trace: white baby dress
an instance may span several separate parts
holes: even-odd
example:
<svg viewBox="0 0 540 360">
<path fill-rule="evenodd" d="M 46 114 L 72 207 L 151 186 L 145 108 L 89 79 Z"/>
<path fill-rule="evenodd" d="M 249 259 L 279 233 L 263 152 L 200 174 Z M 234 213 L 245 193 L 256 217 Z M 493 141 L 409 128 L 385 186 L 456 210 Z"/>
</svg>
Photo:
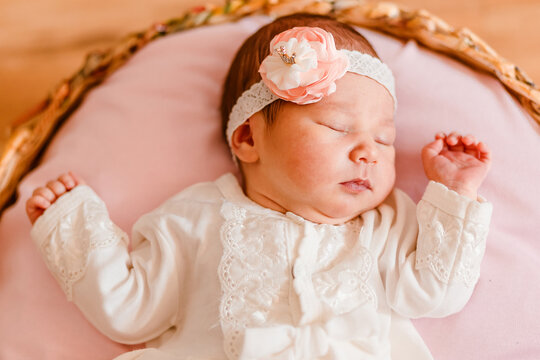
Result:
<svg viewBox="0 0 540 360">
<path fill-rule="evenodd" d="M 226 174 L 214 182 L 197 184 L 174 196 L 157 209 L 141 217 L 134 225 L 129 253 L 127 235 L 111 222 L 104 204 L 88 186 L 79 186 L 57 200 L 33 225 L 32 236 L 49 268 L 67 295 L 99 330 L 112 339 L 124 343 L 147 342 L 148 348 L 124 354 L 117 359 L 220 359 L 416 359 L 431 359 L 431 355 L 408 318 L 445 316 L 459 311 L 467 302 L 478 279 L 492 208 L 488 202 L 471 200 L 431 181 L 417 207 L 408 196 L 396 189 L 381 205 L 342 225 L 315 224 L 292 213 L 283 214 L 260 206 L 247 198 L 233 175 Z"/>
</svg>

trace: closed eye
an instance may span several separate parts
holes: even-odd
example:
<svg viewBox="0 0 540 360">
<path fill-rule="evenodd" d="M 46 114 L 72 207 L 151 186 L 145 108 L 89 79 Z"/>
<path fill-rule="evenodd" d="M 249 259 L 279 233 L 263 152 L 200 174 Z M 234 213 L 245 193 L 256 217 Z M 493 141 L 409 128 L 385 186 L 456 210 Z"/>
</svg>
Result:
<svg viewBox="0 0 540 360">
<path fill-rule="evenodd" d="M 394 142 L 393 139 L 387 138 L 377 138 L 375 139 L 376 143 L 387 146 L 392 146 Z"/>
<path fill-rule="evenodd" d="M 345 133 L 347 133 L 347 131 L 346 129 L 339 126 L 338 125 L 330 124 L 321 123 L 320 125 L 324 126 L 336 132 Z"/>
</svg>

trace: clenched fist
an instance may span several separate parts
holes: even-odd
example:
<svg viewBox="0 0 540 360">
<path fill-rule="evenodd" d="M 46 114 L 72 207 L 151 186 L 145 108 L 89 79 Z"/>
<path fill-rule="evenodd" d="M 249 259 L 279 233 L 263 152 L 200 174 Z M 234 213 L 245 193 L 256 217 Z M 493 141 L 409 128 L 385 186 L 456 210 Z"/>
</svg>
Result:
<svg viewBox="0 0 540 360">
<path fill-rule="evenodd" d="M 45 186 L 36 188 L 26 204 L 26 210 L 28 218 L 32 224 L 43 214 L 45 210 L 53 204 L 59 197 L 81 184 L 85 184 L 85 182 L 74 174 L 69 172 L 59 176 L 56 180 L 49 181 Z"/>
</svg>

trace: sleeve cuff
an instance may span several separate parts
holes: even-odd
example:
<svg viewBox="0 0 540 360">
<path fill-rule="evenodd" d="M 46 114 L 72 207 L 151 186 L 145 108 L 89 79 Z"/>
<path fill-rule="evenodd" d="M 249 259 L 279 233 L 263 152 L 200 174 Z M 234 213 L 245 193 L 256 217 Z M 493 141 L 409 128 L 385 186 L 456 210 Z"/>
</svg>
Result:
<svg viewBox="0 0 540 360">
<path fill-rule="evenodd" d="M 79 185 L 61 196 L 37 219 L 32 228 L 30 234 L 36 245 L 41 246 L 41 242 L 45 239 L 58 223 L 58 219 L 68 214 L 81 205 L 81 204 L 90 199 L 101 202 L 101 200 L 89 186 L 85 185 Z"/>
<path fill-rule="evenodd" d="M 467 218 L 474 222 L 488 224 L 490 221 L 492 210 L 492 204 L 486 201 L 483 197 L 479 196 L 477 202 L 465 196 L 461 195 L 454 191 L 449 189 L 444 185 L 438 182 L 430 181 L 422 198 L 422 200 L 426 201 L 450 215 L 463 219 Z"/>
</svg>

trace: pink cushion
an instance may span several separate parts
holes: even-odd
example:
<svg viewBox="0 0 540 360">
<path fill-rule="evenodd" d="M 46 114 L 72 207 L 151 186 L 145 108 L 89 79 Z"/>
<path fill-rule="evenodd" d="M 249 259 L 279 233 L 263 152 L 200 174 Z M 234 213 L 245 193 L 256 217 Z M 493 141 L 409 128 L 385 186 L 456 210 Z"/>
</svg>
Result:
<svg viewBox="0 0 540 360">
<path fill-rule="evenodd" d="M 30 225 L 24 213 L 24 204 L 34 188 L 68 170 L 79 173 L 108 204 L 112 219 L 128 233 L 136 219 L 188 185 L 201 181 L 214 179 L 224 172 L 234 170 L 227 147 L 221 139 L 218 108 L 222 83 L 232 57 L 243 40 L 268 19 L 252 18 L 236 23 L 203 28 L 168 36 L 149 45 L 88 96 L 80 108 L 61 129 L 47 151 L 41 165 L 25 178 L 19 188 L 20 200 L 4 213 L 0 226 L 0 359 L 109 359 L 131 348 L 111 342 L 95 330 L 65 297 L 40 258 L 29 237 Z M 540 167 L 536 156 L 540 147 L 539 129 L 497 81 L 446 57 L 421 49 L 413 42 L 406 43 L 366 30 L 362 30 L 396 75 L 399 104 L 396 120 L 398 130 L 397 151 L 398 185 L 418 201 L 426 184 L 420 159 L 420 149 L 438 131 L 473 133 L 492 146 L 494 162 L 491 172 L 480 193 L 495 205 L 481 279 L 471 300 L 462 312 L 447 318 L 414 321 L 436 359 L 538 359 L 540 349 L 538 300 L 540 296 L 540 244 L 538 240 L 540 212 L 540 193 L 534 188 L 540 177 Z"/>
</svg>

